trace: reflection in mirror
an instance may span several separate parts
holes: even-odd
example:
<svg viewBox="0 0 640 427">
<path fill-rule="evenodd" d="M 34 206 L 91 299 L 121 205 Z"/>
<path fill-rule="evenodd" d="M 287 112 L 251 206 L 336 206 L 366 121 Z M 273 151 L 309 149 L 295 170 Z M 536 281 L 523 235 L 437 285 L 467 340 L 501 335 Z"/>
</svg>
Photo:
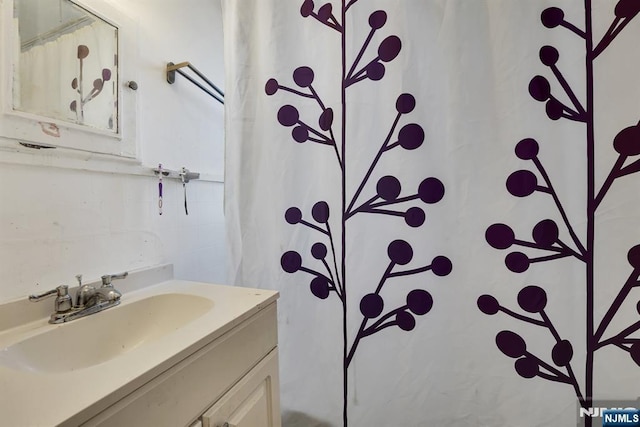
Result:
<svg viewBox="0 0 640 427">
<path fill-rule="evenodd" d="M 117 64 L 118 28 L 68 0 L 14 0 L 14 19 L 16 38 L 19 42 L 15 54 L 17 61 L 14 71 L 13 109 L 116 133 L 118 132 L 118 111 Z"/>
</svg>

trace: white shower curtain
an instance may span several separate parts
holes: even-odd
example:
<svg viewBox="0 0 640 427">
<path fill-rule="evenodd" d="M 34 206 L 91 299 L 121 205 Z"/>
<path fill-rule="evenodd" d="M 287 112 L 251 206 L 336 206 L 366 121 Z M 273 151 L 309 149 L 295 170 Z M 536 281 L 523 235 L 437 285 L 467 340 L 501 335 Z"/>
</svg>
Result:
<svg viewBox="0 0 640 427">
<path fill-rule="evenodd" d="M 637 287 L 640 270 L 640 175 L 640 97 L 639 2 L 624 0 L 350 0 L 322 2 L 307 0 L 223 0 L 226 72 L 226 215 L 230 246 L 230 281 L 238 285 L 279 290 L 279 330 L 283 423 L 289 426 L 600 426 L 592 408 L 637 400 L 640 395 L 640 322 Z"/>
</svg>

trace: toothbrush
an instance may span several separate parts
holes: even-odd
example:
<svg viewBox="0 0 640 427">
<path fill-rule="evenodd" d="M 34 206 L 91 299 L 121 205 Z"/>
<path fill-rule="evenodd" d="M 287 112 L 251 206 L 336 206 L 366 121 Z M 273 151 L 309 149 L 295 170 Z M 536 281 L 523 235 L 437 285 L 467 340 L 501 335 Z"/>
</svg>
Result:
<svg viewBox="0 0 640 427">
<path fill-rule="evenodd" d="M 185 178 L 186 176 L 186 170 L 183 166 L 181 173 L 180 174 L 182 182 L 183 189 L 184 201 L 185 214 L 188 215 L 187 197 L 186 188 L 186 182 L 187 182 Z"/>
<path fill-rule="evenodd" d="M 163 176 L 162 165 L 163 164 L 159 163 L 158 168 L 159 181 L 158 184 L 159 197 L 158 202 L 159 215 L 162 215 L 163 197 L 163 193 L 162 195 L 163 190 L 162 177 Z"/>
</svg>

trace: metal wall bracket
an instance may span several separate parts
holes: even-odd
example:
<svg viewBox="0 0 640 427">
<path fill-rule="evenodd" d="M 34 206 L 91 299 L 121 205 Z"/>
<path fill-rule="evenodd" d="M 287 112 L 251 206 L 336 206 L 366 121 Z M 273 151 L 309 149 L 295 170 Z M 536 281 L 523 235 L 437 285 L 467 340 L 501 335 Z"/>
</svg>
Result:
<svg viewBox="0 0 640 427">
<path fill-rule="evenodd" d="M 179 179 L 185 183 L 187 183 L 192 180 L 196 180 L 200 178 L 200 172 L 193 172 L 183 166 L 179 171 L 162 168 L 161 172 L 164 178 L 170 178 Z M 152 168 L 153 173 L 156 175 L 160 174 L 160 168 Z"/>
<path fill-rule="evenodd" d="M 183 62 L 176 64 L 169 62 L 166 68 L 166 79 L 169 84 L 175 83 L 176 73 L 180 74 L 192 83 L 208 94 L 222 104 L 224 104 L 224 93 L 213 83 L 196 68 L 188 62 Z M 188 68 L 210 87 L 216 92 L 214 93 L 180 69 L 185 67 Z"/>
</svg>

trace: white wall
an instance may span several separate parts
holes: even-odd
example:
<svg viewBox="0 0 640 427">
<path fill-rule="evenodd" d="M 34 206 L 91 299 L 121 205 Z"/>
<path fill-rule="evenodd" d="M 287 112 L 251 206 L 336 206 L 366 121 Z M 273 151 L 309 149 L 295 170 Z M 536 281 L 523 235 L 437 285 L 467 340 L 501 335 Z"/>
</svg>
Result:
<svg viewBox="0 0 640 427">
<path fill-rule="evenodd" d="M 46 290 L 63 283 L 74 285 L 74 274 L 82 273 L 88 282 L 103 274 L 135 269 L 165 263 L 173 263 L 177 278 L 220 283 L 225 283 L 225 240 L 222 204 L 223 196 L 223 106 L 179 76 L 173 86 L 165 81 L 164 69 L 167 62 L 190 61 L 219 86 L 224 87 L 221 14 L 219 2 L 208 0 L 107 0 L 138 25 L 139 58 L 137 102 L 138 106 L 137 121 L 141 163 L 152 168 L 161 161 L 166 168 L 177 169 L 183 166 L 203 174 L 206 180 L 192 181 L 187 186 L 189 216 L 184 215 L 182 187 L 179 181 L 164 179 L 164 214 L 159 217 L 157 206 L 157 179 L 151 176 L 91 171 L 60 167 L 61 162 L 50 160 L 61 154 L 34 150 L 26 155 L 32 158 L 24 164 L 13 164 L 7 152 L 0 151 L 0 302 L 24 296 L 32 292 Z"/>
</svg>

